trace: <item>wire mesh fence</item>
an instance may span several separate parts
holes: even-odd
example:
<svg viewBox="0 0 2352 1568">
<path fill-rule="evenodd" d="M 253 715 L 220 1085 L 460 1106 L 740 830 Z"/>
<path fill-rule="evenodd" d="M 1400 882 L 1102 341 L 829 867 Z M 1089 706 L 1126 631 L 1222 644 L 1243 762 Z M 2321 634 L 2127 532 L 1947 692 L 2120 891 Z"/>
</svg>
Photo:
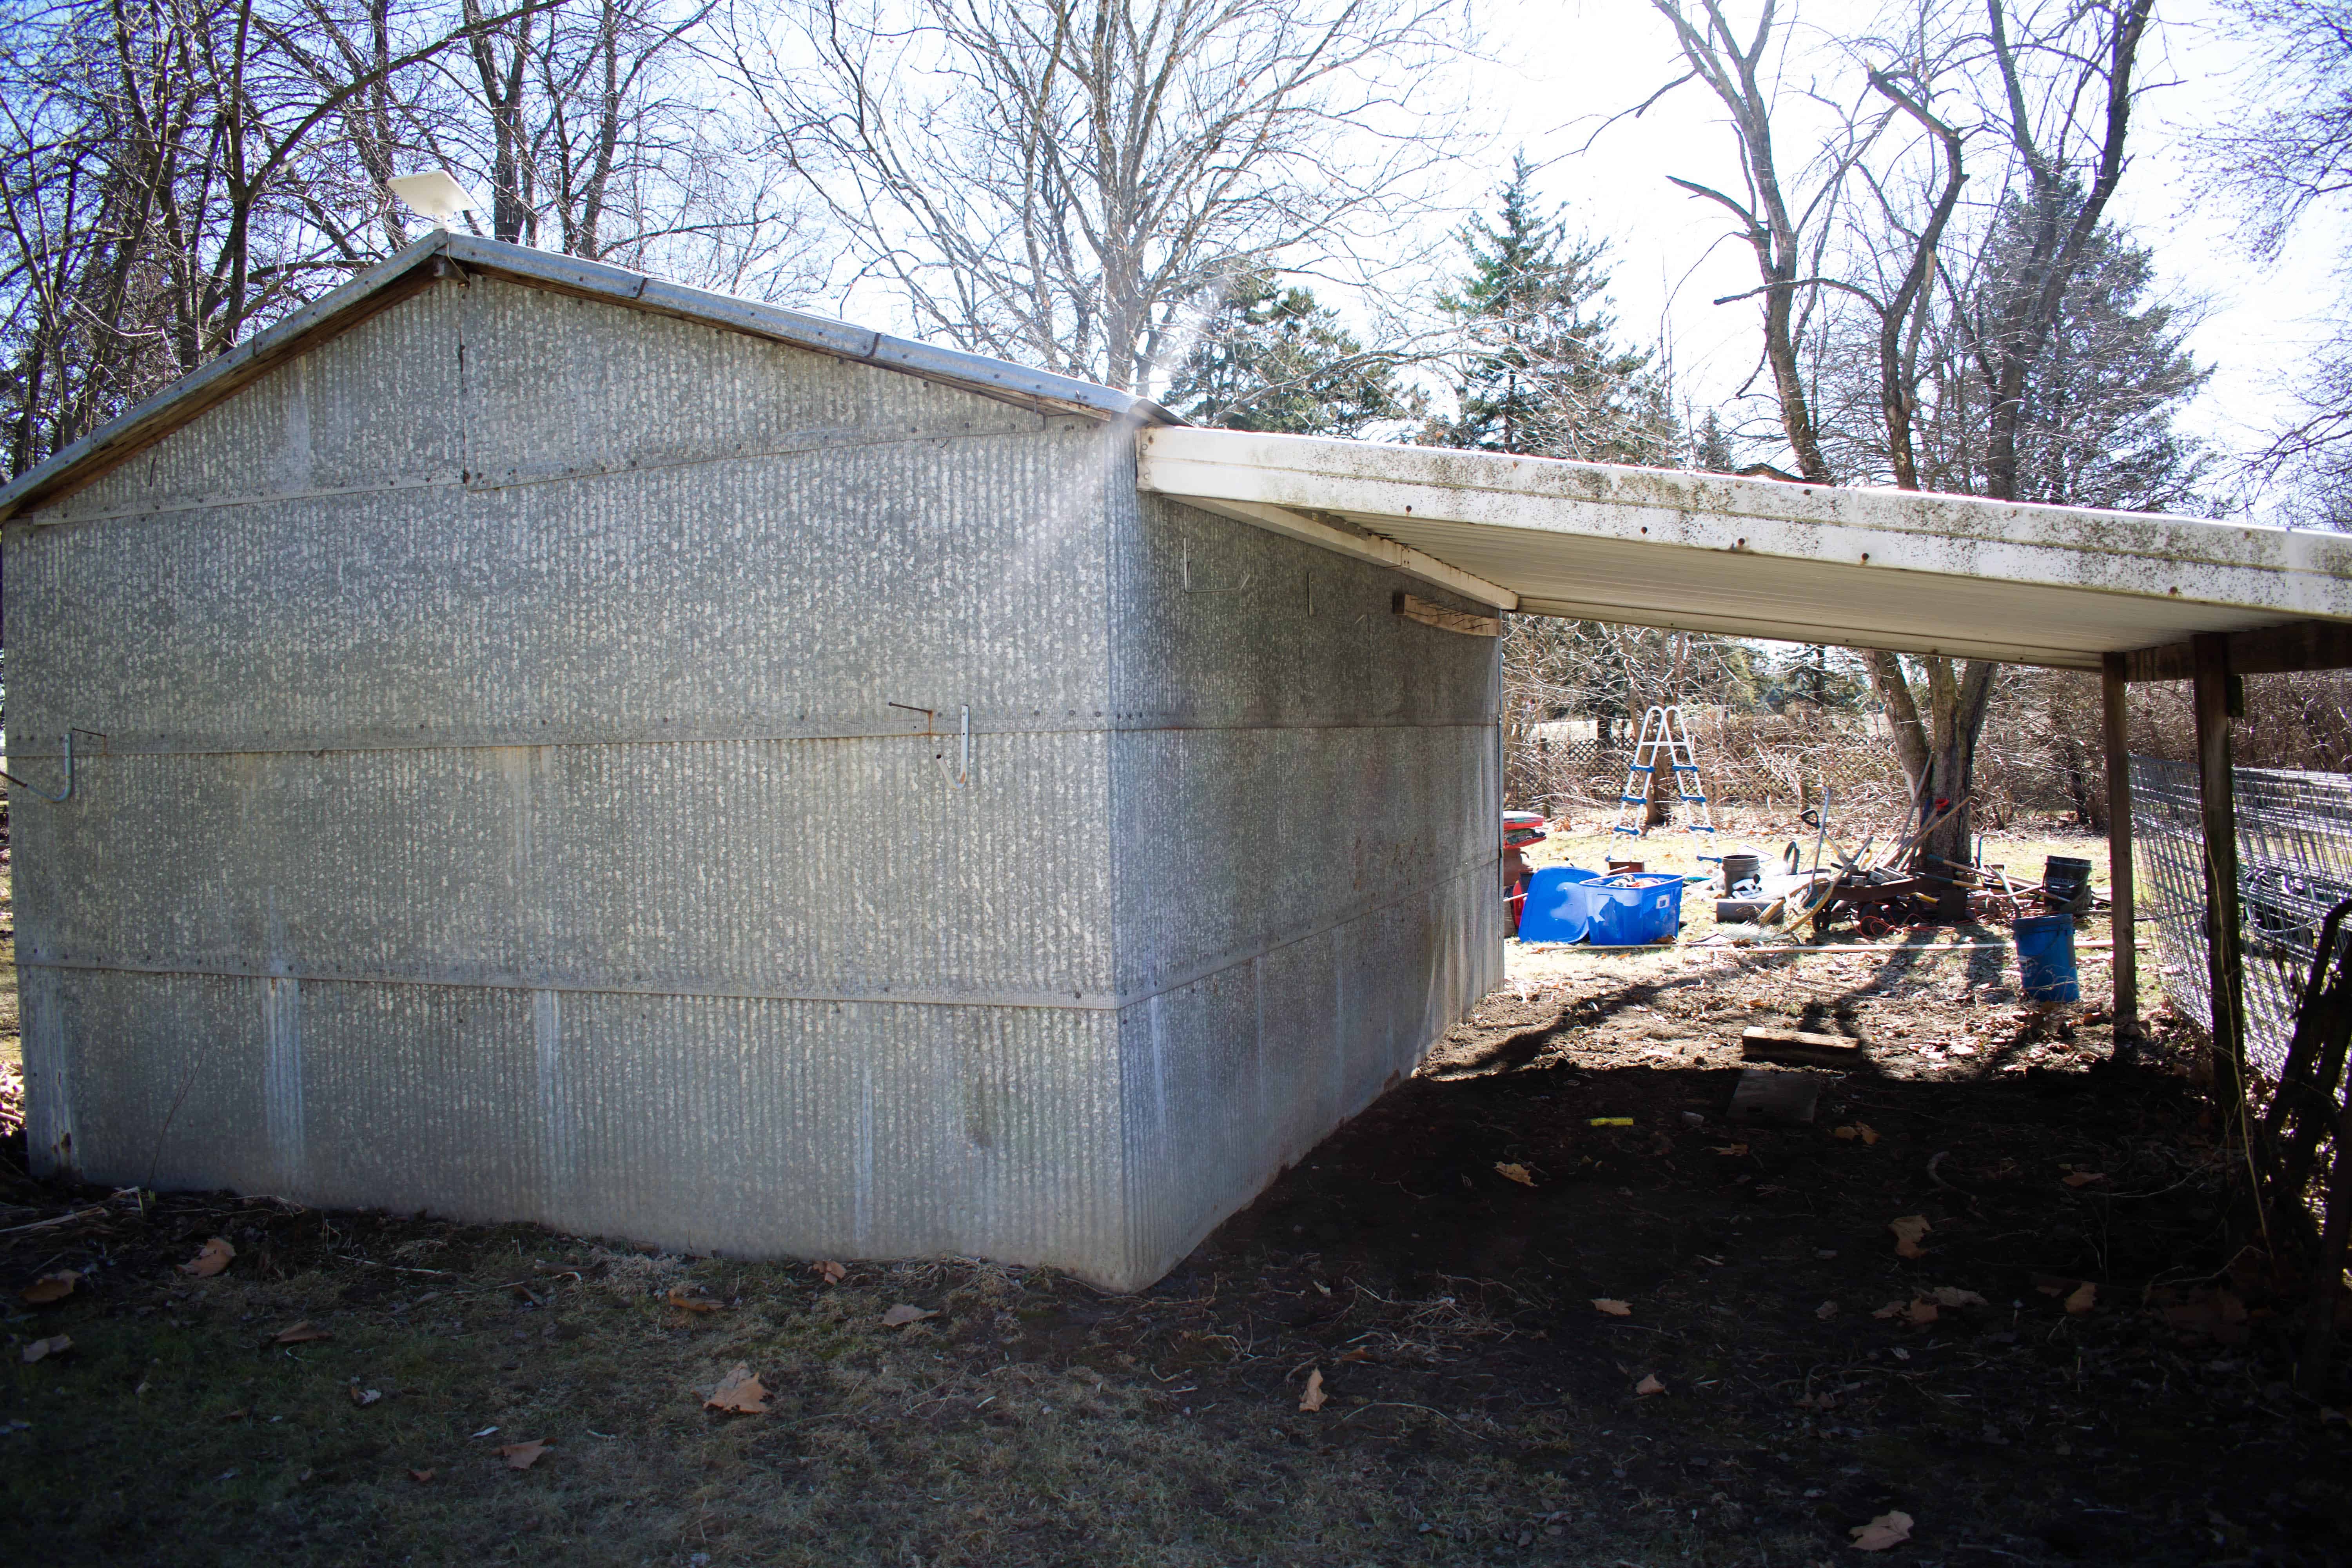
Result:
<svg viewBox="0 0 2352 1568">
<path fill-rule="evenodd" d="M 2249 1061 L 2274 1079 L 2284 1064 L 2300 992 L 2315 956 L 2320 925 L 2332 907 L 2352 894 L 2352 774 L 2242 768 L 2234 771 Z M 2131 760 L 2135 859 L 2140 880 L 2138 919 L 2152 929 L 2166 993 L 2176 1006 L 2210 1028 L 2211 1016 L 2203 833 L 2197 768 L 2190 764 L 2135 755 Z"/>
</svg>

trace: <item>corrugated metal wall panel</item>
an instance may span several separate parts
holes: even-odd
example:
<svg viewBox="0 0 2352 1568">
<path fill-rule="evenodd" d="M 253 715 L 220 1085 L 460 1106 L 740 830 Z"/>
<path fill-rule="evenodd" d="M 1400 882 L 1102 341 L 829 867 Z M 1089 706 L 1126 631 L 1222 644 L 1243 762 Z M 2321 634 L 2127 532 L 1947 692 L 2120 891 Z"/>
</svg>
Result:
<svg viewBox="0 0 2352 1568">
<path fill-rule="evenodd" d="M 624 468 L 761 450 L 824 431 L 837 439 L 871 442 L 916 435 L 1035 434 L 1053 422 L 1045 416 L 884 370 L 670 318 L 640 313 L 616 313 L 609 304 L 485 279 L 464 290 L 466 405 L 475 416 L 466 432 L 466 468 L 479 481 L 590 468 Z"/>
<path fill-rule="evenodd" d="M 196 746 L 226 750 L 606 740 L 698 731 L 761 735 L 888 731 L 923 723 L 888 702 L 942 709 L 951 727 L 967 703 L 983 729 L 1097 726 L 1108 706 L 1100 515 L 1105 444 L 1085 431 L 1061 428 L 1029 435 L 829 449 L 472 493 L 399 490 L 222 507 L 129 522 L 8 531 L 9 595 L 29 612 L 12 626 L 11 733 L 50 749 L 67 723 L 110 733 L 117 748 Z"/>
<path fill-rule="evenodd" d="M 893 1258 L 961 1252 L 1109 1275 L 1121 1249 L 1112 1015 L 1074 1010 L 815 1004 L 36 970 L 55 979 L 77 1052 L 79 1167 L 95 1181 L 230 1186 L 318 1205 L 424 1209 L 465 1219 L 535 1219 L 580 1234 L 622 1236 L 730 1254 Z"/>
<path fill-rule="evenodd" d="M 154 1179 L 481 1217 L 520 1217 L 676 1246 L 866 1257 L 975 1252 L 1116 1279 L 1123 1262 L 1109 879 L 1105 489 L 1128 483 L 1126 444 L 1097 428 L 721 332 L 498 285 L 433 289 L 251 387 L 69 505 L 89 522 L 5 532 L 18 755 L 69 723 L 110 735 L 67 806 L 16 813 L 20 955 L 46 1157 L 102 1179 L 147 1180 L 172 1095 L 188 1084 Z M 969 703 L 977 732 L 968 784 L 955 731 Z M 893 700 L 939 709 L 938 742 Z"/>
<path fill-rule="evenodd" d="M 1397 592 L 1444 596 L 1398 574 L 1148 496 L 1113 514 L 1117 734 L 1111 745 L 1120 989 L 1142 999 L 1120 1014 L 1133 1271 L 1156 1276 L 1336 1126 L 1414 1068 L 1430 1045 L 1501 977 L 1501 941 L 1495 730 L 1499 675 L 1493 641 L 1433 630 L 1393 613 Z"/>
<path fill-rule="evenodd" d="M 43 514 L 76 518 L 160 510 L 236 498 L 407 483 L 457 483 L 463 461 L 458 353 L 460 291 L 453 286 L 432 289 L 366 321 L 204 414 Z"/>
<path fill-rule="evenodd" d="M 1103 737 L 1074 734 L 984 736 L 969 788 L 951 786 L 921 738 L 102 757 L 83 763 L 72 804 L 16 812 L 16 852 L 39 872 L 19 885 L 17 941 L 25 961 L 144 969 L 774 995 L 971 997 L 1111 1004 Z"/>
<path fill-rule="evenodd" d="M 1120 1014 L 1118 1042 L 1125 1093 L 1129 1274 L 1139 1280 L 1156 1278 L 1341 1123 L 1414 1069 L 1430 1044 L 1500 980 L 1500 900 L 1488 868 L 1477 868 L 1438 888 L 1129 1007 Z"/>
<path fill-rule="evenodd" d="M 5 532 L 16 749 L 36 767 L 68 723 L 109 735 L 66 807 L 17 812 L 18 919 L 37 1157 L 108 1179 L 232 1185 L 324 1203 L 420 1207 L 717 1250 L 882 1258 L 973 1252 L 1138 1287 L 1393 1079 L 1495 976 L 1493 648 L 1394 617 L 1395 575 L 1135 494 L 1126 434 L 729 334 L 497 284 L 440 285 L 257 384 L 68 504 L 83 523 Z M 964 705 L 975 728 L 973 776 L 956 785 Z"/>
</svg>

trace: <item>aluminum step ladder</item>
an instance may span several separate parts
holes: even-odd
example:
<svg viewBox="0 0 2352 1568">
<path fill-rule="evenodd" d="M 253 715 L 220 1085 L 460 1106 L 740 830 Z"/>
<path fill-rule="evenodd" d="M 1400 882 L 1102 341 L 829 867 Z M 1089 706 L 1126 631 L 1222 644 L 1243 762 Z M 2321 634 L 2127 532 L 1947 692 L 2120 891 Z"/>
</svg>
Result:
<svg viewBox="0 0 2352 1568">
<path fill-rule="evenodd" d="M 1653 705 L 1647 710 L 1621 796 L 1621 808 L 1613 832 L 1638 837 L 1645 834 L 1651 784 L 1660 765 L 1667 766 L 1675 775 L 1675 794 L 1685 807 L 1686 831 L 1709 834 L 1716 832 L 1685 720 L 1679 707 Z"/>
</svg>

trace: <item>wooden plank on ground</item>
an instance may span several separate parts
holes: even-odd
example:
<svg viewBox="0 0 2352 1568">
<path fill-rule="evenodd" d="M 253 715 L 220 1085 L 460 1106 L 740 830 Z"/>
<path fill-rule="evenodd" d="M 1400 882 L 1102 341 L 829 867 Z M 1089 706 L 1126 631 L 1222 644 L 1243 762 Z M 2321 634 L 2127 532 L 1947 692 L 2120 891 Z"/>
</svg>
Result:
<svg viewBox="0 0 2352 1568">
<path fill-rule="evenodd" d="M 1742 1057 L 1748 1059 L 1792 1061 L 1803 1063 L 1845 1064 L 1859 1059 L 1865 1042 L 1843 1037 L 1802 1030 L 1780 1030 L 1751 1026 L 1742 1034 Z"/>
</svg>

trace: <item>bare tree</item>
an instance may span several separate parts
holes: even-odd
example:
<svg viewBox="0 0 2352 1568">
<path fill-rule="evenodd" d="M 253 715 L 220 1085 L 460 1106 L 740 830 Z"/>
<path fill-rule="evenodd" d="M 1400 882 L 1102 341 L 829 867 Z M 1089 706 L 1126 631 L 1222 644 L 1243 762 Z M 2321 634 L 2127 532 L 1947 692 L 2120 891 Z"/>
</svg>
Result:
<svg viewBox="0 0 2352 1568">
<path fill-rule="evenodd" d="M 2352 195 L 2352 4 L 2346 0 L 2226 0 L 2236 31 L 2255 46 L 2253 60 L 2225 121 L 2199 139 L 2210 190 L 2244 205 L 2248 247 L 2258 261 L 2273 259 L 2312 209 L 2341 211 Z M 2290 379 L 2302 405 L 2301 416 L 2273 432 L 2251 466 L 2263 480 L 2299 470 L 2309 489 L 2291 508 L 2339 529 L 2352 520 L 2352 331 L 2339 300 L 2332 331 Z M 2352 264 L 2347 264 L 2338 280 L 2352 291 Z"/>
<path fill-rule="evenodd" d="M 919 326 L 956 344 L 1149 394 L 1180 363 L 1226 281 L 1268 265 L 1294 273 L 1347 267 L 1364 238 L 1392 244 L 1424 177 L 1459 142 L 1423 79 L 1451 47 L 1440 0 L 810 0 L 781 39 L 739 13 L 734 61 L 781 147 L 820 187 L 865 276 L 887 280 Z"/>
<path fill-rule="evenodd" d="M 1719 0 L 1698 0 L 1696 17 L 1677 0 L 1652 0 L 1673 26 L 1688 75 L 1705 84 L 1727 111 L 1741 158 L 1744 196 L 1682 179 L 1675 183 L 1728 210 L 1759 259 L 1764 346 L 1782 426 L 1802 479 L 1834 483 L 1816 382 L 1821 351 L 1837 337 L 1821 300 L 1849 299 L 1867 313 L 1885 458 L 1896 485 L 1918 488 L 1919 384 L 1934 365 L 1919 352 L 1941 302 L 1984 389 L 1983 493 L 2015 500 L 2029 385 L 2123 170 L 2137 58 L 2153 0 L 2050 0 L 2014 18 L 2002 0 L 1928 0 L 1894 45 L 1865 41 L 1891 63 L 1864 68 L 1862 84 L 1882 107 L 1831 112 L 1834 101 L 1810 86 L 1790 91 L 1829 124 L 1798 183 L 1783 176 L 1775 135 L 1787 26 L 1765 0 L 1752 32 L 1736 30 Z M 1964 859 L 1975 753 L 1996 671 L 1992 663 L 1879 653 L 1867 661 L 1921 816 L 1960 804 L 1921 849 L 1929 858 Z M 2026 242 L 2009 247 L 1997 272 L 1976 268 L 1977 286 L 1965 300 L 1954 290 L 1951 247 L 1965 184 L 1969 139 L 1997 138 L 2000 181 L 1984 212 L 2022 211 Z M 1954 80 L 1992 82 L 1990 96 L 1958 102 L 1968 117 L 1937 106 Z M 1853 183 L 1867 190 L 1866 202 L 1844 199 Z M 1906 122 L 1915 132 L 1907 143 L 1890 133 Z"/>
<path fill-rule="evenodd" d="M 377 247 L 364 237 L 387 204 L 373 171 L 341 134 L 354 117 L 407 89 L 434 58 L 483 26 L 505 25 L 562 0 L 520 0 L 471 22 L 425 4 L 339 14 L 323 0 L 70 0 L 14 20 L 0 58 L 0 112 L 5 112 L 0 193 L 7 250 L 0 270 L 0 337 L 9 359 L 10 467 L 18 471 L 173 377 L 187 373 L 347 273 Z M 356 29 L 365 44 L 338 47 Z"/>
<path fill-rule="evenodd" d="M 1673 27 L 1688 74 L 1713 92 L 1729 117 L 1746 184 L 1741 196 L 1680 176 L 1673 184 L 1726 208 L 1756 257 L 1761 282 L 1756 289 L 1716 302 L 1760 296 L 1764 362 L 1771 375 L 1783 429 L 1801 479 L 1835 483 L 1801 346 L 1809 314 L 1823 290 L 1836 290 L 1860 302 L 1877 321 L 1882 415 L 1898 485 L 1917 488 L 1910 432 L 1916 407 L 1916 343 L 1937 273 L 1939 247 L 1967 180 L 1961 133 L 1933 108 L 1937 64 L 1925 26 L 1900 43 L 1911 58 L 1864 73 L 1869 90 L 1883 102 L 1875 112 L 1808 97 L 1834 112 L 1834 131 L 1793 179 L 1783 171 L 1773 122 L 1780 85 L 1769 64 L 1788 43 L 1773 1 L 1767 0 L 1744 42 L 1717 0 L 1701 0 L 1696 19 L 1679 0 L 1652 0 Z M 1880 208 L 1876 239 L 1861 254 L 1878 277 L 1831 275 L 1828 265 L 1846 218 L 1847 181 L 1859 175 Z M 1897 193 L 1907 164 L 1924 160 L 1933 191 L 1922 215 L 1913 222 Z M 1906 146 L 1890 133 L 1906 120 L 1922 130 L 1925 140 Z"/>
<path fill-rule="evenodd" d="M 394 173 L 439 163 L 495 187 L 494 234 L 524 243 L 547 235 L 573 254 L 655 267 L 688 280 L 772 294 L 807 291 L 808 226 L 799 218 L 791 173 L 761 156 L 691 47 L 710 13 L 693 0 L 62 0 L 0 27 L 0 373 L 10 472 L 24 468 L 407 241 L 410 228 L 384 185 Z"/>
</svg>

